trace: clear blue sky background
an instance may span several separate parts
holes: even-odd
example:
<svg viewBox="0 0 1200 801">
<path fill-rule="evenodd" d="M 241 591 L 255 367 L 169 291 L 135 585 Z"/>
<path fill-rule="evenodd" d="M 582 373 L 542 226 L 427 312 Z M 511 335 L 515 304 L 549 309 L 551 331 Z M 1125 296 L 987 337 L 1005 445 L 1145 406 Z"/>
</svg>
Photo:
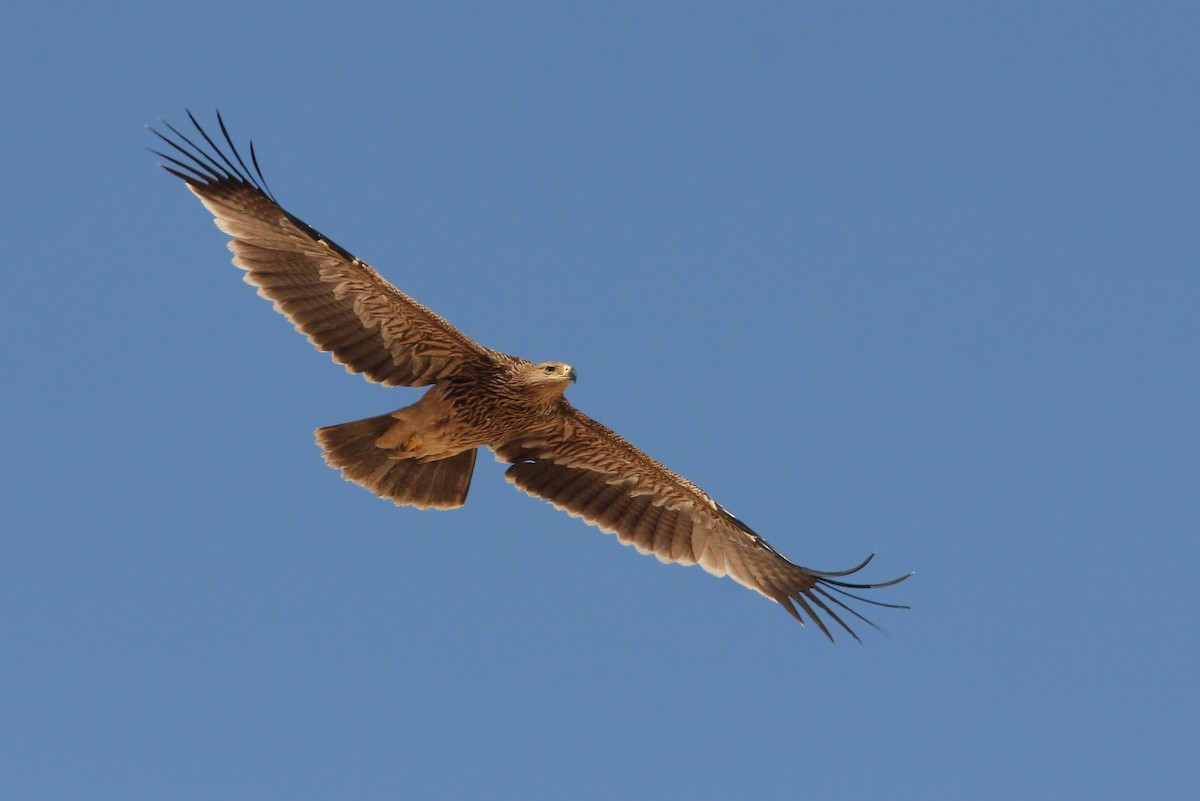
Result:
<svg viewBox="0 0 1200 801">
<path fill-rule="evenodd" d="M 1200 13 L 1195 3 L 400 3 L 298 2 L 10 4 L 1 30 L 4 442 L 0 550 L 0 797 L 8 799 L 862 799 L 1194 798 L 1198 775 L 1200 392 Z M 372 387 L 317 353 L 242 282 L 205 210 L 146 153 L 145 122 L 182 119 L 185 105 L 207 116 L 219 105 L 239 141 L 254 137 L 270 184 L 284 204 L 488 346 L 578 366 L 573 402 L 704 487 L 800 564 L 834 570 L 878 550 L 869 578 L 918 573 L 885 597 L 914 607 L 875 615 L 890 633 L 832 645 L 757 595 L 693 569 L 665 567 L 504 484 L 501 465 L 482 460 L 467 508 L 447 514 L 396 508 L 343 481 L 322 463 L 311 429 L 406 406 L 418 393 Z"/>
</svg>

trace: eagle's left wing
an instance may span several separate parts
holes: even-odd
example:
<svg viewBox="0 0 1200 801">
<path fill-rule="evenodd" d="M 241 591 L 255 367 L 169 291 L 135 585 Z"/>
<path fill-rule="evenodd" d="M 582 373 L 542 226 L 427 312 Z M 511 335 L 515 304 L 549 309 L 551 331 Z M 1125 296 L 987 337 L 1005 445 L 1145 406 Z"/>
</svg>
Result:
<svg viewBox="0 0 1200 801">
<path fill-rule="evenodd" d="M 209 136 L 189 112 L 189 117 L 204 143 L 195 142 L 164 121 L 171 137 L 151 129 L 169 148 L 168 152 L 153 151 L 165 160 L 164 169 L 185 181 L 213 215 L 219 228 L 230 235 L 235 264 L 246 272 L 244 277 L 320 350 L 327 351 L 349 370 L 388 386 L 425 386 L 464 370 L 485 368 L 496 362 L 497 354 L 462 334 L 446 320 L 395 287 L 366 264 L 281 207 L 268 192 L 251 145 L 249 168 L 242 159 L 218 113 L 218 121 L 228 152 Z"/>
<path fill-rule="evenodd" d="M 805 620 L 796 605 L 832 640 L 822 613 L 856 639 L 860 639 L 833 607 L 838 608 L 871 625 L 875 625 L 830 592 L 880 606 L 907 608 L 854 596 L 845 589 L 874 589 L 898 583 L 912 574 L 877 584 L 851 583 L 839 580 L 864 568 L 872 556 L 850 570 L 826 573 L 794 564 L 690 481 L 669 470 L 606 427 L 585 416 L 563 401 L 563 412 L 552 429 L 509 442 L 495 449 L 500 460 L 512 463 L 505 478 L 531 496 L 544 498 L 560 509 L 617 536 L 619 541 L 666 563 L 699 564 L 711 574 L 728 577 L 778 603 L 803 624 Z"/>
</svg>

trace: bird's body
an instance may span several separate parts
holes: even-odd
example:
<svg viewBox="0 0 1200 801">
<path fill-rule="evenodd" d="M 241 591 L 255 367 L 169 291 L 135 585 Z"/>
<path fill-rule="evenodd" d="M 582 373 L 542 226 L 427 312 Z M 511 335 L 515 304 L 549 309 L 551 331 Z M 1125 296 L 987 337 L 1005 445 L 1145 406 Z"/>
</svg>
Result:
<svg viewBox="0 0 1200 801">
<path fill-rule="evenodd" d="M 318 348 L 329 352 L 349 370 L 388 386 L 431 386 L 418 402 L 391 413 L 317 430 L 317 438 L 328 462 L 350 480 L 399 505 L 448 509 L 464 504 L 479 447 L 487 447 L 510 466 L 505 477 L 518 488 L 592 524 L 664 562 L 699 564 L 715 576 L 727 575 L 783 606 L 803 624 L 798 607 L 832 639 L 819 610 L 857 638 L 830 604 L 868 621 L 829 592 L 884 587 L 908 577 L 877 584 L 855 584 L 839 580 L 866 565 L 830 574 L 791 563 L 693 483 L 666 468 L 614 432 L 572 408 L 562 393 L 576 377 L 575 370 L 562 362 L 533 363 L 480 345 L 382 278 L 373 269 L 279 206 L 266 189 L 251 145 L 251 169 L 246 166 L 218 116 L 228 155 L 191 119 L 210 149 L 201 148 L 168 124 L 174 139 L 155 132 L 183 160 L 161 152 L 165 169 L 184 180 L 230 237 L 235 264 L 247 272 L 245 277 Z"/>
<path fill-rule="evenodd" d="M 569 406 L 561 393 L 576 375 L 570 366 L 554 363 L 538 365 L 497 353 L 497 363 L 464 373 L 449 375 L 430 388 L 417 403 L 386 415 L 317 430 L 317 440 L 325 450 L 327 462 L 343 471 L 347 478 L 400 505 L 448 509 L 464 504 L 477 447 L 497 448 L 531 434 L 552 439 L 563 435 L 564 408 Z M 449 462 L 461 468 L 449 474 Z"/>
</svg>

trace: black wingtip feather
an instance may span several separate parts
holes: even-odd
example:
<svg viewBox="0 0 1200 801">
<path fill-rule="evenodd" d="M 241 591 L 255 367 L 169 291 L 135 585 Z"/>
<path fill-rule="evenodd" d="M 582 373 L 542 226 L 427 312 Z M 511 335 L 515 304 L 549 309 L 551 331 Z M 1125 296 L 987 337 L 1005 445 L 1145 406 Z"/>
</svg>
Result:
<svg viewBox="0 0 1200 801">
<path fill-rule="evenodd" d="M 198 165 L 183 162 L 159 151 L 151 149 L 150 152 L 175 165 L 190 174 L 185 175 L 170 167 L 160 164 L 163 169 L 191 184 L 201 183 L 206 184 L 220 179 L 220 176 L 214 175 L 203 169 Z"/>
<path fill-rule="evenodd" d="M 804 625 L 805 621 L 792 605 L 793 600 L 815 622 L 831 641 L 835 639 L 815 611 L 820 610 L 858 642 L 863 642 L 858 635 L 829 604 L 835 605 L 876 630 L 886 633 L 880 626 L 832 594 L 835 593 L 873 606 L 895 609 L 910 609 L 907 605 L 883 602 L 861 596 L 843 589 L 874 589 L 892 586 L 901 582 L 912 576 L 912 572 L 889 581 L 869 584 L 844 582 L 832 577 L 844 577 L 862 570 L 875 557 L 874 552 L 854 568 L 841 571 L 818 571 L 807 568 L 800 568 L 814 579 L 815 584 L 806 589 L 795 592 L 779 600 L 788 612 Z"/>
<path fill-rule="evenodd" d="M 247 167 L 231 138 L 219 110 L 216 110 L 216 116 L 220 130 L 234 157 L 242 168 L 243 172 L 239 173 L 247 183 L 255 184 L 251 171 Z"/>
<path fill-rule="evenodd" d="M 258 178 L 261 183 L 262 191 L 270 198 L 274 201 L 274 196 L 269 187 L 261 169 L 258 161 L 253 140 L 249 142 L 251 162 Z"/>
<path fill-rule="evenodd" d="M 160 138 L 169 143 L 172 147 L 185 156 L 191 159 L 211 173 L 219 180 L 236 180 L 231 174 L 207 152 L 182 133 L 168 122 L 164 121 L 163 125 L 172 133 L 191 148 L 190 152 L 177 143 L 160 134 Z M 189 118 L 192 115 L 188 111 Z"/>
<path fill-rule="evenodd" d="M 215 111 L 218 126 L 227 148 L 221 147 L 205 130 L 191 111 L 185 109 L 187 117 L 207 147 L 201 146 L 161 117 L 158 122 L 173 136 L 166 135 L 153 126 L 147 125 L 147 129 L 185 160 L 180 159 L 155 150 L 150 150 L 187 174 L 182 174 L 176 169 L 160 164 L 163 169 L 193 185 L 206 185 L 228 181 L 239 183 L 257 190 L 274 202 L 275 198 L 268 188 L 256 155 L 253 142 L 250 142 L 250 159 L 253 169 L 248 166 L 236 146 L 219 111 Z"/>
<path fill-rule="evenodd" d="M 807 613 L 809 617 L 819 628 L 832 643 L 836 641 L 822 619 L 815 613 L 802 594 L 796 594 L 790 598 L 797 604 Z M 854 636 L 852 630 L 850 635 Z M 832 616 L 836 619 L 836 615 Z"/>
<path fill-rule="evenodd" d="M 228 168 L 231 177 L 253 186 L 252 181 L 236 167 L 223 151 L 200 125 L 191 111 L 187 109 L 187 115 L 195 128 L 212 150 Z M 241 161 L 223 123 L 218 110 L 216 114 L 220 128 L 224 134 L 226 140 L 238 161 Z"/>
</svg>

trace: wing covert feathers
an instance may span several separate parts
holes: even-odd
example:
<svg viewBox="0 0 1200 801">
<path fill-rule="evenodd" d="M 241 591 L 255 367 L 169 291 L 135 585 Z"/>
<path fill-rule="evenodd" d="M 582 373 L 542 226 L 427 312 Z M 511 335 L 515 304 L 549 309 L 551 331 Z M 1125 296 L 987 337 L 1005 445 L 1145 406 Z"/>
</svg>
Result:
<svg viewBox="0 0 1200 801">
<path fill-rule="evenodd" d="M 245 164 L 217 115 L 226 148 L 219 146 L 188 113 L 204 144 L 200 146 L 165 122 L 169 136 L 151 129 L 170 149 L 170 153 L 153 151 L 167 162 L 162 168 L 182 179 L 214 216 L 217 226 L 230 236 L 234 264 L 246 271 L 245 279 L 319 349 L 328 352 L 348 370 L 385 385 L 425 386 L 468 365 L 491 362 L 491 352 L 458 331 L 451 324 L 386 281 L 375 270 L 279 206 L 267 190 L 251 145 L 251 171 Z"/>
<path fill-rule="evenodd" d="M 909 576 L 877 584 L 857 584 L 840 580 L 866 566 L 871 557 L 851 570 L 834 573 L 813 570 L 790 562 L 758 535 L 691 482 L 668 469 L 607 428 L 564 404 L 566 408 L 558 436 L 540 435 L 510 442 L 496 449 L 498 458 L 511 464 L 505 477 L 521 490 L 595 526 L 644 554 L 652 554 L 665 563 L 698 564 L 715 576 L 726 576 L 782 605 L 801 624 L 811 620 L 832 641 L 827 619 L 858 641 L 859 637 L 842 616 L 846 615 L 874 627 L 874 623 L 839 599 L 838 595 L 882 607 L 907 608 L 859 597 L 847 591 L 851 589 L 874 589 L 898 583 Z"/>
</svg>

